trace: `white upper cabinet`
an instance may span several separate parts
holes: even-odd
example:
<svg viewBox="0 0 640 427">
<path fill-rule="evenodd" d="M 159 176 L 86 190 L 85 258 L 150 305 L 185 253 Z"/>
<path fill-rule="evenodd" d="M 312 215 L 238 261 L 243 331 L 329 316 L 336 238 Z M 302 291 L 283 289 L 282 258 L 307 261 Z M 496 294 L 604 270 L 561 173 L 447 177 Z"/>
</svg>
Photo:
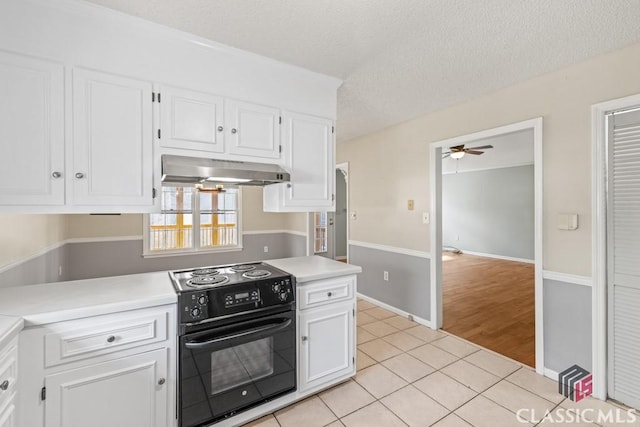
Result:
<svg viewBox="0 0 640 427">
<path fill-rule="evenodd" d="M 160 91 L 159 109 L 160 113 L 159 119 L 161 132 L 159 140 L 161 147 L 217 153 L 224 153 L 224 134 L 223 101 L 221 97 L 202 92 L 198 92 L 166 86 L 161 86 Z"/>
<path fill-rule="evenodd" d="M 73 69 L 73 144 L 71 168 L 72 204 L 77 205 L 125 207 L 153 206 L 152 117 L 152 83 L 84 69 Z"/>
<path fill-rule="evenodd" d="M 280 110 L 276 108 L 233 100 L 225 100 L 225 118 L 228 140 L 228 152 L 231 154 L 270 159 L 280 159 Z"/>
<path fill-rule="evenodd" d="M 297 113 L 283 112 L 283 145 L 284 165 L 291 173 L 291 183 L 271 185 L 264 187 L 264 211 L 285 212 L 327 210 L 335 210 L 335 190 L 334 173 L 335 165 L 334 140 L 332 120 Z"/>
<path fill-rule="evenodd" d="M 23 205 L 64 205 L 65 188 L 64 181 L 64 69 L 62 65 L 47 61 L 10 53 L 0 52 L 0 205 L 8 206 Z"/>
</svg>

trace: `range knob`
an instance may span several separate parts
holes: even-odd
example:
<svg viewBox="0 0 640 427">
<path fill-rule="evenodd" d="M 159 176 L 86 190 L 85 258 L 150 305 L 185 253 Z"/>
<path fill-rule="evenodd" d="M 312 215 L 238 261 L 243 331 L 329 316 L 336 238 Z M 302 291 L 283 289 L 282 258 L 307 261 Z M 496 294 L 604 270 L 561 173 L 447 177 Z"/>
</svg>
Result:
<svg viewBox="0 0 640 427">
<path fill-rule="evenodd" d="M 191 308 L 191 316 L 194 318 L 196 318 L 200 316 L 201 312 L 200 308 L 196 307 L 195 306 L 192 310 Z"/>
<path fill-rule="evenodd" d="M 275 284 L 274 284 L 272 288 L 274 292 L 274 293 L 278 293 L 280 291 L 281 287 L 281 285 L 277 283 Z"/>
<path fill-rule="evenodd" d="M 279 299 L 282 301 L 286 301 L 288 296 L 289 295 L 285 292 L 283 292 L 279 294 Z"/>
<path fill-rule="evenodd" d="M 198 304 L 203 305 L 207 304 L 208 300 L 207 296 L 205 295 L 201 295 L 203 296 L 198 297 Z"/>
</svg>

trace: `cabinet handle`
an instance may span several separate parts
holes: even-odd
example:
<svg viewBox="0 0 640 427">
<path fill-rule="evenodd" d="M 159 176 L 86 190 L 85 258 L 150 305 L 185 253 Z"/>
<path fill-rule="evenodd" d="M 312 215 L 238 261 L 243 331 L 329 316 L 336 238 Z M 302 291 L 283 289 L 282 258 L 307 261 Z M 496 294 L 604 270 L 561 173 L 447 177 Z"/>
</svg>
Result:
<svg viewBox="0 0 640 427">
<path fill-rule="evenodd" d="M 9 381 L 7 379 L 0 384 L 0 390 L 5 391 L 8 389 L 9 385 Z"/>
<path fill-rule="evenodd" d="M 61 178 L 62 176 L 62 174 L 60 172 L 56 171 L 52 173 L 52 177 L 56 179 Z"/>
<path fill-rule="evenodd" d="M 75 174 L 75 178 L 79 179 L 83 179 L 85 177 L 84 173 L 79 172 Z"/>
<path fill-rule="evenodd" d="M 165 378 L 160 378 L 158 381 L 158 385 L 160 385 L 160 386 L 164 385 L 166 381 Z"/>
<path fill-rule="evenodd" d="M 107 342 L 111 343 L 115 341 L 116 339 L 116 337 L 114 336 L 110 336 L 107 338 Z"/>
<path fill-rule="evenodd" d="M 309 341 L 308 340 L 308 336 L 302 336 L 301 338 L 303 342 Z"/>
<path fill-rule="evenodd" d="M 218 132 L 222 132 L 224 130 L 223 126 L 218 126 L 217 129 Z"/>
<path fill-rule="evenodd" d="M 232 134 L 236 134 L 238 132 L 237 129 L 233 128 L 232 127 L 231 132 Z"/>
<path fill-rule="evenodd" d="M 332 297 L 333 293 L 332 292 L 328 292 L 327 295 L 328 297 Z"/>
</svg>

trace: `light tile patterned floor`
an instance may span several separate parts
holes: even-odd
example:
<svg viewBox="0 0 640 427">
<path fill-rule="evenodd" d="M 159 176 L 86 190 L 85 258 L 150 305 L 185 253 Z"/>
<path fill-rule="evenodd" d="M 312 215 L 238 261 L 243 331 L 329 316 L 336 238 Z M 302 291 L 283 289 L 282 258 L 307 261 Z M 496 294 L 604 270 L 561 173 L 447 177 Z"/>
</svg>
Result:
<svg viewBox="0 0 640 427">
<path fill-rule="evenodd" d="M 357 427 L 420 426 L 453 427 L 490 427 L 563 425 L 556 414 L 571 409 L 621 410 L 617 406 L 589 398 L 577 403 L 571 402 L 558 393 L 556 382 L 538 375 L 528 367 L 455 337 L 417 324 L 364 300 L 358 300 L 357 335 L 357 374 L 355 378 L 246 425 L 253 427 L 313 427 L 336 426 Z M 572 423 L 563 424 L 574 426 L 620 425 L 622 424 Z M 552 414 L 555 423 L 543 418 L 547 412 Z M 638 421 L 624 425 L 640 427 L 640 415 Z M 519 421 L 516 413 L 520 412 L 523 419 Z M 596 411 L 582 413 L 594 415 Z"/>
</svg>

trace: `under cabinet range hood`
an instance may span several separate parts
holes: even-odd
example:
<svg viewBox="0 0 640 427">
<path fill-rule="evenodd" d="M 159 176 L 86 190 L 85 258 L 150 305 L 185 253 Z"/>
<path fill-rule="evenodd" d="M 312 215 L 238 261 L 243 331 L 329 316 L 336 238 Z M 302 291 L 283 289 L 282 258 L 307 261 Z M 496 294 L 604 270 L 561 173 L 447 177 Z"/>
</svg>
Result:
<svg viewBox="0 0 640 427">
<path fill-rule="evenodd" d="M 206 187 L 208 183 L 212 186 L 220 185 L 229 186 L 261 186 L 290 181 L 290 174 L 280 167 L 274 164 L 266 164 L 247 162 L 220 160 L 171 155 L 162 155 L 162 184 L 186 185 L 191 184 L 200 184 Z"/>
</svg>

